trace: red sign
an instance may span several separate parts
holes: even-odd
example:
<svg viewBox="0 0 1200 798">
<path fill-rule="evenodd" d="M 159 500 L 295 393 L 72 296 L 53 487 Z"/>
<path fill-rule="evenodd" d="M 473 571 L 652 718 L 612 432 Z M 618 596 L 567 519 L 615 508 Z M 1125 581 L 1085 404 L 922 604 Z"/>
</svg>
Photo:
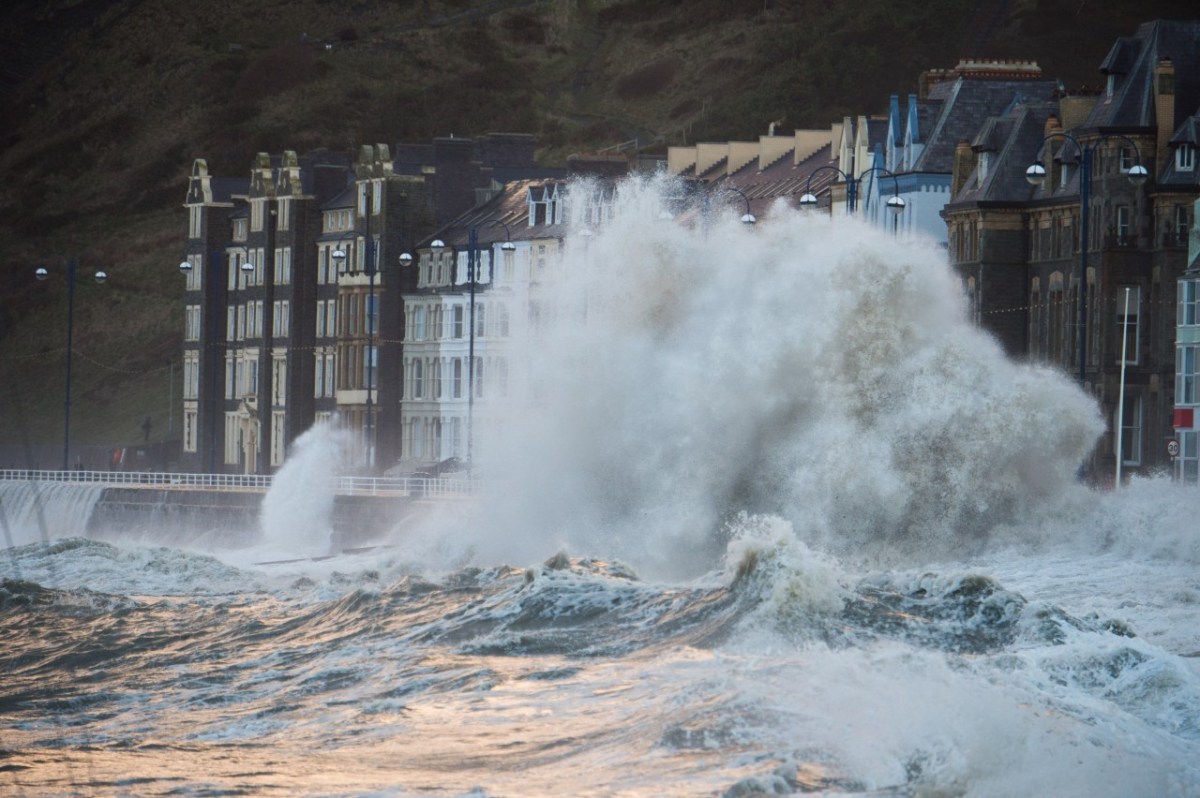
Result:
<svg viewBox="0 0 1200 798">
<path fill-rule="evenodd" d="M 1173 424 L 1174 428 L 1179 429 L 1192 429 L 1194 426 L 1194 408 L 1188 407 L 1183 408 L 1177 407 L 1174 409 Z"/>
</svg>

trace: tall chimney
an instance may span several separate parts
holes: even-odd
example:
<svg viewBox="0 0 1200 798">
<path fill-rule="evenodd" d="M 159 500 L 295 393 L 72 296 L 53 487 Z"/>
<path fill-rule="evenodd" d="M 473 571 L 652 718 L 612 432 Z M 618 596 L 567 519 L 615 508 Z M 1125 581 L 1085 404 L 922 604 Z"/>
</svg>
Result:
<svg viewBox="0 0 1200 798">
<path fill-rule="evenodd" d="M 970 142 L 964 139 L 959 141 L 956 147 L 953 161 L 952 172 L 951 201 L 959 192 L 975 167 L 976 155 L 972 149 Z"/>
<path fill-rule="evenodd" d="M 1155 111 L 1157 131 L 1155 163 L 1160 165 L 1165 163 L 1168 144 L 1175 128 L 1175 70 L 1170 58 L 1162 58 L 1155 68 Z"/>
</svg>

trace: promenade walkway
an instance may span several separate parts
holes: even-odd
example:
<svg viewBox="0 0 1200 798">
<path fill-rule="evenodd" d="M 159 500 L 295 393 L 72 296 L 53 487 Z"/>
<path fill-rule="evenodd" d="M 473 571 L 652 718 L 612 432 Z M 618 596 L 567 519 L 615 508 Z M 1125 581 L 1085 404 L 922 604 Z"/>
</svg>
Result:
<svg viewBox="0 0 1200 798">
<path fill-rule="evenodd" d="M 113 487 L 266 493 L 273 486 L 275 477 L 271 475 L 208 474 L 174 472 L 156 472 L 6 469 L 0 471 L 0 481 L 22 481 L 100 485 Z M 471 495 L 478 487 L 478 482 L 465 479 L 394 477 L 339 476 L 334 478 L 334 494 L 352 496 L 408 496 L 432 498 L 459 498 Z"/>
</svg>

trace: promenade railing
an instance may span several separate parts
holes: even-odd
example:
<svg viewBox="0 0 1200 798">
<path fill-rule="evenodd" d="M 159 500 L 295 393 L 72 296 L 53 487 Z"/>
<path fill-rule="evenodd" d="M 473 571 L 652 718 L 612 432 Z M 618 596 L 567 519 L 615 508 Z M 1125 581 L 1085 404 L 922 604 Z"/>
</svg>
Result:
<svg viewBox="0 0 1200 798">
<path fill-rule="evenodd" d="M 215 491 L 233 491 L 268 492 L 276 479 L 270 475 L 206 474 L 178 472 L 155 472 L 13 469 L 0 470 L 0 481 L 25 481 L 168 489 L 189 489 Z M 460 478 L 381 477 L 345 475 L 332 477 L 335 494 L 355 496 L 408 496 L 434 498 L 457 498 L 471 495 L 479 489 L 479 481 Z"/>
</svg>

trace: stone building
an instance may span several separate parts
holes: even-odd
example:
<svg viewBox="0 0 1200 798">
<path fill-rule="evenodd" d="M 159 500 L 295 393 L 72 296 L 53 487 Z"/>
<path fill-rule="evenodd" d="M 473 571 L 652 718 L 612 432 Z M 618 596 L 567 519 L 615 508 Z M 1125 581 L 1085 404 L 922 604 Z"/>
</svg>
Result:
<svg viewBox="0 0 1200 798">
<path fill-rule="evenodd" d="M 1200 190 L 1194 167 L 1188 168 L 1186 137 L 1200 100 L 1200 22 L 1157 21 L 1141 25 L 1135 35 L 1118 40 L 1100 67 L 1106 84 L 1100 94 L 1060 94 L 1051 102 L 1025 101 L 986 119 L 956 148 L 951 201 L 943 212 L 949 232 L 949 257 L 962 278 L 974 315 L 1012 355 L 1063 367 L 1099 400 L 1110 431 L 1085 469 L 1098 481 L 1109 481 L 1119 468 L 1124 472 L 1149 472 L 1169 466 L 1167 442 L 1174 437 L 1176 283 L 1186 267 L 1186 241 L 1179 231 L 1190 227 L 1191 205 Z M 1035 187 L 1025 177 L 1033 161 L 1044 171 L 1044 179 Z"/>
</svg>

